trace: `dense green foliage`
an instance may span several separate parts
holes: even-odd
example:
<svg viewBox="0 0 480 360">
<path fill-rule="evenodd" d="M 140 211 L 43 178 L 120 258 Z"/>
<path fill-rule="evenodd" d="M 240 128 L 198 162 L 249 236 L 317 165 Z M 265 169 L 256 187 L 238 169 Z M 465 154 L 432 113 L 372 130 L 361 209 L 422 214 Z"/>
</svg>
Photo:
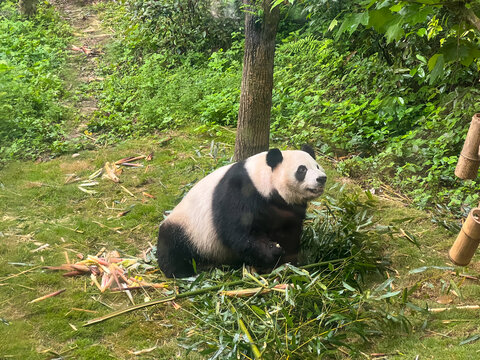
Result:
<svg viewBox="0 0 480 360">
<path fill-rule="evenodd" d="M 453 60 L 441 71 L 436 71 L 431 59 L 439 50 L 438 41 L 446 46 L 459 30 L 449 28 L 446 22 L 438 23 L 439 9 L 430 7 L 422 11 L 412 20 L 404 19 L 399 33 L 406 39 L 379 35 L 370 27 L 363 27 L 361 16 L 353 17 L 359 21 L 352 27 L 342 26 L 341 31 L 336 30 L 352 10 L 353 2 L 343 3 L 326 1 L 307 5 L 310 21 L 304 27 L 289 34 L 281 33 L 276 53 L 275 81 L 272 115 L 272 137 L 277 140 L 286 140 L 297 145 L 306 141 L 313 143 L 326 154 L 343 156 L 345 160 L 338 165 L 346 174 L 372 182 L 373 187 L 387 181 L 407 193 L 421 207 L 440 201 L 455 206 L 465 203 L 472 206 L 477 200 L 480 187 L 474 182 L 460 183 L 452 174 L 471 117 L 479 109 L 480 93 L 476 86 L 478 79 L 478 64 L 473 57 L 468 61 L 457 59 L 465 65 L 455 66 Z M 183 56 L 172 57 L 168 51 L 144 52 L 141 58 L 121 55 L 104 87 L 101 113 L 91 125 L 92 131 L 123 136 L 155 131 L 193 121 L 199 123 L 199 130 L 217 130 L 224 125 L 235 125 L 238 105 L 243 40 L 235 32 L 232 46 L 213 52 L 191 47 Z M 119 27 L 128 43 L 120 42 L 122 49 L 141 46 L 139 38 L 129 36 L 138 25 L 124 20 Z M 302 25 L 285 16 L 281 27 L 291 30 Z M 117 16 L 126 19 L 131 12 L 131 6 L 116 7 Z M 141 27 L 146 40 L 159 35 L 152 28 Z M 477 34 L 470 30 L 464 39 L 474 45 Z M 136 1 L 135 12 L 143 6 L 145 18 L 150 5 Z M 181 34 L 178 42 L 192 41 L 188 34 Z M 391 19 L 399 20 L 395 12 Z M 298 13 L 298 6 L 290 10 Z"/>
<path fill-rule="evenodd" d="M 343 3 L 344 11 L 337 14 L 330 24 L 328 30 L 333 30 L 340 22 L 341 24 L 337 32 L 337 38 L 344 32 L 352 33 L 360 27 L 370 29 L 384 35 L 387 43 L 397 42 L 404 40 L 405 50 L 413 48 L 422 54 L 425 50 L 417 45 L 426 45 L 430 53 L 428 63 L 431 84 L 442 78 L 446 71 L 455 71 L 455 65 L 460 64 L 467 67 L 480 58 L 480 19 L 477 15 L 480 11 L 480 4 L 475 0 L 460 2 L 439 2 L 428 0 L 419 0 L 410 2 L 386 0 L 379 1 L 375 0 L 368 3 L 362 1 L 350 0 Z M 325 3 L 316 6 L 325 7 Z"/>
<path fill-rule="evenodd" d="M 424 207 L 436 202 L 444 202 L 454 209 L 463 204 L 470 206 L 477 202 L 480 186 L 471 181 L 459 182 L 452 173 L 471 117 L 479 109 L 478 70 L 479 34 L 465 15 L 479 13 L 473 3 L 453 9 L 424 2 L 374 2 L 366 9 L 363 3 L 352 0 L 344 2 L 330 1 L 308 2 L 293 6 L 284 6 L 277 46 L 272 116 L 272 137 L 276 140 L 286 140 L 295 145 L 307 141 L 316 145 L 322 152 L 343 158 L 338 167 L 346 174 L 369 182 L 375 187 L 386 181 L 410 196 L 417 205 Z M 88 125 L 100 141 L 154 132 L 186 123 L 197 123 L 197 131 L 221 131 L 222 126 L 235 126 L 239 99 L 243 45 L 240 10 L 231 4 L 182 0 L 159 2 L 128 0 L 116 4 L 108 2 L 97 5 L 107 13 L 105 21 L 117 30 L 117 41 L 110 49 L 103 70 L 107 79 L 101 83 L 100 110 Z M 65 27 L 51 8 L 44 5 L 35 19 L 20 19 L 12 2 L 2 2 L 0 46 L 1 108 L 0 157 L 33 157 L 45 151 L 59 152 L 70 146 L 65 134 L 66 109 L 58 103 L 65 90 L 58 72 L 65 62 Z"/>
<path fill-rule="evenodd" d="M 37 16 L 30 18 L 23 18 L 18 14 L 16 2 L 3 0 L 0 4 L 0 159 L 15 157 L 34 157 L 46 151 L 56 153 L 63 150 L 64 142 L 66 111 L 59 102 L 64 91 L 60 71 L 65 63 L 69 29 L 67 25 L 61 22 L 57 14 L 53 8 L 45 4 L 39 7 Z"/>
<path fill-rule="evenodd" d="M 130 0 L 128 2 L 131 31 L 135 32 L 140 43 L 138 49 L 144 52 L 165 52 L 171 55 L 186 55 L 190 53 L 202 54 L 211 52 L 220 48 L 227 48 L 231 43 L 231 33 L 240 29 L 240 13 L 237 4 L 232 2 L 228 3 L 220 1 L 204 0 L 176 0 L 154 1 Z"/>
</svg>

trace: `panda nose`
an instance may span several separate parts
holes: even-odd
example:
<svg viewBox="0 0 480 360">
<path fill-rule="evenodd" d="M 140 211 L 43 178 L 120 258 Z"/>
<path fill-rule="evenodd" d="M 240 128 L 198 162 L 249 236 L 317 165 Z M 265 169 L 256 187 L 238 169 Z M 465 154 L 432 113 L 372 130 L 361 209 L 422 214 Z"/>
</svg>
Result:
<svg viewBox="0 0 480 360">
<path fill-rule="evenodd" d="M 321 185 L 324 185 L 326 183 L 327 177 L 324 175 L 317 177 L 316 181 Z"/>
</svg>

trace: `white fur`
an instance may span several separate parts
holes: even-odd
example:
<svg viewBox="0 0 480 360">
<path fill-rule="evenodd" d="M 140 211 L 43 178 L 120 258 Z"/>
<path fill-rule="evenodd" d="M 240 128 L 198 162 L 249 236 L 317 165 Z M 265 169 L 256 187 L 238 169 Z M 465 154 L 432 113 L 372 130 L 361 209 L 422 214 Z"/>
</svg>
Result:
<svg viewBox="0 0 480 360">
<path fill-rule="evenodd" d="M 232 164 L 222 167 L 211 173 L 197 183 L 187 194 L 168 217 L 165 221 L 174 223 L 182 227 L 190 238 L 195 239 L 193 245 L 199 253 L 209 259 L 226 262 L 231 260 L 231 252 L 228 248 L 224 246 L 218 238 L 213 222 L 212 205 L 213 193 L 216 186 L 223 177 Z"/>
<path fill-rule="evenodd" d="M 266 164 L 266 158 L 267 152 L 263 152 L 252 156 L 247 159 L 245 163 L 245 167 L 249 176 L 258 192 L 263 196 L 267 198 L 270 196 L 274 188 L 272 181 L 272 175 L 273 175 L 271 167 Z"/>
<path fill-rule="evenodd" d="M 272 175 L 272 185 L 279 193 L 282 198 L 289 204 L 303 204 L 321 195 L 323 191 L 323 186 L 318 185 L 317 178 L 321 176 L 326 176 L 323 168 L 306 152 L 299 150 L 290 150 L 288 151 L 282 151 L 283 160 L 281 164 L 274 168 Z M 304 180 L 300 182 L 294 177 L 299 165 L 303 165 L 308 169 Z M 309 189 L 318 191 L 314 193 Z"/>
</svg>

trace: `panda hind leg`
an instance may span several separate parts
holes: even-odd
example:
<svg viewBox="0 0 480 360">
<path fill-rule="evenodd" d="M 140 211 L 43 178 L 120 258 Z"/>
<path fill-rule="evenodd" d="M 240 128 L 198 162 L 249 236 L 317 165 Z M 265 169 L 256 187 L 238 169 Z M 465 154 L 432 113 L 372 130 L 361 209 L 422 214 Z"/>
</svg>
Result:
<svg viewBox="0 0 480 360">
<path fill-rule="evenodd" d="M 195 254 L 189 245 L 190 241 L 182 227 L 176 224 L 166 222 L 161 225 L 159 231 L 157 247 L 157 257 L 159 266 L 165 275 L 170 278 L 174 277 L 181 278 L 191 276 L 195 274 L 192 261 L 195 257 Z"/>
</svg>

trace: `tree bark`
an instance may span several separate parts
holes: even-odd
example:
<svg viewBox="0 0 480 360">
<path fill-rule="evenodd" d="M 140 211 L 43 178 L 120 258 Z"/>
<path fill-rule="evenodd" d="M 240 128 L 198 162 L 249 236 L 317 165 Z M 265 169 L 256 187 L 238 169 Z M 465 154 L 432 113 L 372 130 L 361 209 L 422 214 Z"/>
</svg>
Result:
<svg viewBox="0 0 480 360">
<path fill-rule="evenodd" d="M 24 15 L 28 17 L 35 15 L 37 8 L 36 10 L 37 4 L 37 0 L 19 0 L 19 10 L 22 15 Z"/>
<path fill-rule="evenodd" d="M 273 74 L 276 32 L 279 19 L 279 5 L 271 10 L 271 0 L 258 1 L 254 0 L 243 0 L 245 7 L 245 44 L 238 124 L 235 146 L 235 160 L 239 161 L 257 153 L 268 149 L 269 143 L 270 120 L 272 100 Z"/>
</svg>

